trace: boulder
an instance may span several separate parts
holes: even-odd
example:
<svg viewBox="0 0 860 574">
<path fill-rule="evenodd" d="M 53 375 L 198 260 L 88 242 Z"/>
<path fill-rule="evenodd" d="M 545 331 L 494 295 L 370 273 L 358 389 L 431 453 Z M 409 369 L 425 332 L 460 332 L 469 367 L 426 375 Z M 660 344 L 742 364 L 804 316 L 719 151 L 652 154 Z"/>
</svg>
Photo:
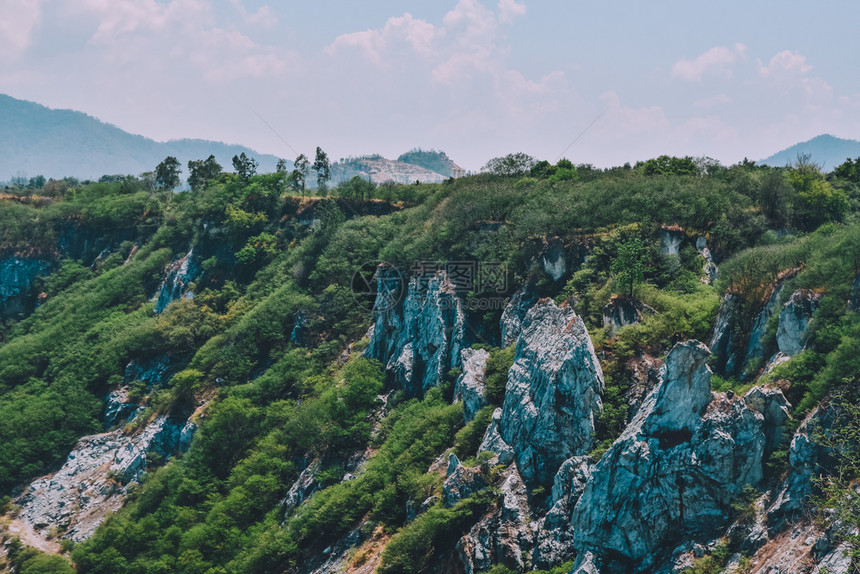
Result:
<svg viewBox="0 0 860 574">
<path fill-rule="evenodd" d="M 572 456 L 588 453 L 593 443 L 594 415 L 602 409 L 600 395 L 604 389 L 603 373 L 583 321 L 570 307 L 557 305 L 549 299 L 539 301 L 527 314 L 517 343 L 513 365 L 510 369 L 499 427 L 504 441 L 513 448 L 519 473 L 527 485 L 549 484 L 563 462 Z"/>
<path fill-rule="evenodd" d="M 467 348 L 461 351 L 462 372 L 455 382 L 453 398 L 455 402 L 462 402 L 464 411 L 464 418 L 466 422 L 471 421 L 479 410 L 488 404 L 485 398 L 485 377 L 487 361 L 490 355 L 488 351 L 482 349 L 478 350 Z"/>
<path fill-rule="evenodd" d="M 480 473 L 473 469 L 468 468 L 461 464 L 455 454 L 451 453 L 449 456 L 449 464 L 447 473 L 447 477 L 443 484 L 443 491 L 442 498 L 446 506 L 451 507 L 461 500 L 467 498 L 486 487 L 486 483 Z"/>
</svg>

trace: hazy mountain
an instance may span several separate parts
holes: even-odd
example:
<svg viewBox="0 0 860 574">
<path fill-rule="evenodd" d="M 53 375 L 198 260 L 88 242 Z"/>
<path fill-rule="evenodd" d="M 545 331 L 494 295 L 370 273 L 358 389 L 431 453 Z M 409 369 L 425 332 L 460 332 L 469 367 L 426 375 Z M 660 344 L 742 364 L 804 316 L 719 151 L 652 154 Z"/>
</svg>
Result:
<svg viewBox="0 0 860 574">
<path fill-rule="evenodd" d="M 32 177 L 40 174 L 50 178 L 70 176 L 81 178 L 97 178 L 105 174 L 137 174 L 154 169 L 157 164 L 169 155 L 177 157 L 183 167 L 183 180 L 187 175 L 187 161 L 194 159 L 204 159 L 212 153 L 225 170 L 232 170 L 232 157 L 243 152 L 256 158 L 260 162 L 259 172 L 274 172 L 278 157 L 259 153 L 243 146 L 196 139 L 186 139 L 161 142 L 129 133 L 79 111 L 50 109 L 39 104 L 0 94 L 0 181 L 18 177 Z"/>
<path fill-rule="evenodd" d="M 799 154 L 809 154 L 812 161 L 822 165 L 824 171 L 830 171 L 841 164 L 848 158 L 860 157 L 860 141 L 839 138 L 826 133 L 815 137 L 807 141 L 796 144 L 756 163 L 780 167 L 793 163 Z"/>
</svg>

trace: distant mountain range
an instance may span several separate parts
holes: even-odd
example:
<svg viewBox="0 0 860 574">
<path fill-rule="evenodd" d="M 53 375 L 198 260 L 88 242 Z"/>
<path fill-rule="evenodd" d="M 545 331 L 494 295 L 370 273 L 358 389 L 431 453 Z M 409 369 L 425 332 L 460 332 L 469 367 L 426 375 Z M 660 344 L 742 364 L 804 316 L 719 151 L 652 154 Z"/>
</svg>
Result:
<svg viewBox="0 0 860 574">
<path fill-rule="evenodd" d="M 807 141 L 796 144 L 756 163 L 780 167 L 792 164 L 799 155 L 809 154 L 811 160 L 822 166 L 824 171 L 831 171 L 836 167 L 844 163 L 846 159 L 860 157 L 860 141 L 840 138 L 827 134 L 822 134 Z"/>
<path fill-rule="evenodd" d="M 198 139 L 187 139 L 158 142 L 140 135 L 131 134 L 79 111 L 52 109 L 39 104 L 0 94 L 0 182 L 40 175 L 57 179 L 69 176 L 85 179 L 96 179 L 104 175 L 134 175 L 153 170 L 167 155 L 176 157 L 183 168 L 183 180 L 187 175 L 186 165 L 189 160 L 206 159 L 211 153 L 227 172 L 232 170 L 232 156 L 244 153 L 255 158 L 259 163 L 258 171 L 262 173 L 275 171 L 278 158 L 274 155 L 260 154 L 246 147 Z M 414 149 L 391 161 L 377 155 L 342 160 L 332 166 L 332 185 L 356 176 L 379 183 L 394 181 L 398 183 L 431 183 L 463 175 L 463 171 L 441 151 Z M 315 179 L 312 173 L 307 182 L 313 186 Z"/>
<path fill-rule="evenodd" d="M 232 157 L 243 152 L 257 159 L 260 172 L 274 172 L 278 160 L 276 156 L 258 153 L 248 147 L 198 139 L 186 139 L 160 142 L 138 135 L 134 135 L 79 111 L 50 109 L 39 104 L 0 94 L 0 181 L 8 181 L 16 177 L 31 177 L 42 175 L 48 178 L 76 177 L 82 179 L 95 179 L 106 174 L 136 175 L 153 169 L 167 156 L 176 156 L 183 168 L 183 177 L 188 175 L 186 167 L 188 160 L 205 159 L 212 153 L 225 170 L 232 170 Z"/>
</svg>

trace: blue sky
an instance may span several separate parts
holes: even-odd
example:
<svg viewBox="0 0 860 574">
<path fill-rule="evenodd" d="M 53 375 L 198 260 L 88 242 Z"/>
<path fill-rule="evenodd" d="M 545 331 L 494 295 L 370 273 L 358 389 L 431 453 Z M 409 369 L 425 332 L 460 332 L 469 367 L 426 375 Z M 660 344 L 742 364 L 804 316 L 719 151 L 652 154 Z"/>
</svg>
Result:
<svg viewBox="0 0 860 574">
<path fill-rule="evenodd" d="M 776 2 L 617 1 L 613 3 L 566 0 L 384 0 L 363 2 L 223 0 L 0 0 L 0 92 L 53 107 L 78 109 L 130 131 L 160 140 L 194 136 L 241 144 L 290 159 L 321 146 L 334 158 L 372 153 L 393 157 L 413 147 L 442 149 L 466 169 L 477 170 L 491 157 L 519 151 L 554 161 L 580 133 L 585 132 L 564 154 L 574 162 L 611 166 L 664 154 L 710 156 L 727 163 L 762 157 L 822 133 L 860 140 L 860 44 L 856 40 L 860 3 L 852 1 Z"/>
</svg>

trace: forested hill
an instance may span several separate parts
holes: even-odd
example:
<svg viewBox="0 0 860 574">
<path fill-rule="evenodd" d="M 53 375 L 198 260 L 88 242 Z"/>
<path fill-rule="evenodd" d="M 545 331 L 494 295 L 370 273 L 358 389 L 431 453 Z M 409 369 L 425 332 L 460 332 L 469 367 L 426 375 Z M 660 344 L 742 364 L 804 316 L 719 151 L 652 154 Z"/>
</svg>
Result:
<svg viewBox="0 0 860 574">
<path fill-rule="evenodd" d="M 811 161 L 817 163 L 826 171 L 830 171 L 840 165 L 848 159 L 860 156 L 860 141 L 840 138 L 827 134 L 822 134 L 807 141 L 796 144 L 760 161 L 759 163 L 777 167 L 784 167 L 793 164 L 799 156 L 808 155 Z"/>
<path fill-rule="evenodd" d="M 51 109 L 41 105 L 0 94 L 0 181 L 9 181 L 17 177 L 29 178 L 39 175 L 50 178 L 72 177 L 97 180 L 103 175 L 138 175 L 151 169 L 167 156 L 175 156 L 184 168 L 189 160 L 196 160 L 214 154 L 219 164 L 229 166 L 234 155 L 244 154 L 256 156 L 262 171 L 274 171 L 278 158 L 272 155 L 258 154 L 246 147 L 196 139 L 188 139 L 160 142 L 138 135 L 129 134 L 119 128 L 77 111 Z"/>
<path fill-rule="evenodd" d="M 55 186 L 52 195 L 11 187 L 0 201 L 0 567 L 22 573 L 176 574 L 354 572 L 631 573 L 664 572 L 850 572 L 858 554 L 860 440 L 860 158 L 826 175 L 809 162 L 778 168 L 664 157 L 608 170 L 514 154 L 488 162 L 490 172 L 432 184 L 374 184 L 358 177 L 333 185 L 324 197 L 295 192 L 291 173 L 217 173 L 182 194 L 160 188 L 147 178 Z"/>
</svg>

